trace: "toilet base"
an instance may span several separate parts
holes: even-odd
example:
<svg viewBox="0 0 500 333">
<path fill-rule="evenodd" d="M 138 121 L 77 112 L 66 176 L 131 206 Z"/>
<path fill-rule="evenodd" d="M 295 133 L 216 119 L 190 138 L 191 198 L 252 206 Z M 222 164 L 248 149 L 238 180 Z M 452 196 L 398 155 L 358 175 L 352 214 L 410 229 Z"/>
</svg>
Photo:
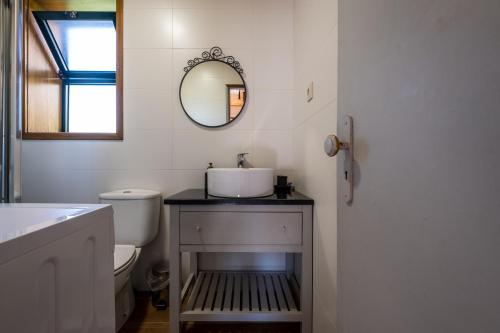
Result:
<svg viewBox="0 0 500 333">
<path fill-rule="evenodd" d="M 135 299 L 130 278 L 128 278 L 127 281 L 123 287 L 115 296 L 115 321 L 116 333 L 123 326 L 130 316 L 135 306 Z"/>
</svg>

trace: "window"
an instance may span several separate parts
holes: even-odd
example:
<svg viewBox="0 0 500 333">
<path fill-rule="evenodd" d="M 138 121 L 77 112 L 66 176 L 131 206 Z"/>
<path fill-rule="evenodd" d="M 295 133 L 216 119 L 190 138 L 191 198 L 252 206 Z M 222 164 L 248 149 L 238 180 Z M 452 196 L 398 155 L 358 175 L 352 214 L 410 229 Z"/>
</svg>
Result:
<svg viewBox="0 0 500 333">
<path fill-rule="evenodd" d="M 23 91 L 22 136 L 23 140 L 123 140 L 123 0 L 76 1 L 72 0 L 25 0 L 24 5 L 23 44 Z"/>
<path fill-rule="evenodd" d="M 116 90 L 114 86 L 110 85 L 98 85 L 78 84 L 68 84 L 68 108 L 69 112 L 68 123 L 68 131 L 72 133 L 84 133 L 88 132 L 113 133 L 116 131 Z"/>
<path fill-rule="evenodd" d="M 116 133 L 116 44 L 115 13 L 109 12 L 60 12 L 34 11 L 33 14 L 55 62 L 58 68 L 58 74 L 62 82 L 62 113 L 61 117 L 62 132 L 79 133 Z"/>
</svg>

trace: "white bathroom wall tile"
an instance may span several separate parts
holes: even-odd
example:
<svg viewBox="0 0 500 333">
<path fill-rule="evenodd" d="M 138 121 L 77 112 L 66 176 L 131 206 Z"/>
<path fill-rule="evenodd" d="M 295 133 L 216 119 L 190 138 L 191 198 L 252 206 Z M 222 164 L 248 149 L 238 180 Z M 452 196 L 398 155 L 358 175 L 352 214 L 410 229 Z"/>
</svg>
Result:
<svg viewBox="0 0 500 333">
<path fill-rule="evenodd" d="M 91 164 L 90 158 L 92 153 L 89 142 L 85 141 L 23 141 L 22 154 L 22 167 L 54 170 L 71 169 L 75 169 L 84 170 L 89 168 Z"/>
<path fill-rule="evenodd" d="M 170 169 L 172 166 L 172 136 L 170 131 L 160 129 L 158 130 L 139 130 L 135 131 L 129 130 L 128 143 L 129 147 L 125 148 L 126 157 L 125 162 L 128 166 L 129 169 Z"/>
<path fill-rule="evenodd" d="M 168 49 L 124 49 L 124 89 L 151 89 L 170 90 L 171 86 L 171 70 L 172 50 Z"/>
<path fill-rule="evenodd" d="M 252 161 L 255 167 L 267 167 L 286 170 L 287 169 L 293 169 L 292 135 L 290 131 L 261 131 L 254 131 L 253 135 L 254 135 L 253 141 L 254 143 Z"/>
<path fill-rule="evenodd" d="M 125 139 L 121 142 L 95 142 L 92 148 L 92 165 L 91 169 L 110 170 L 147 169 L 171 169 L 171 132 L 163 130 L 135 130 L 129 129 L 125 134 Z"/>
<path fill-rule="evenodd" d="M 319 33 L 326 31 L 329 31 L 333 28 L 338 25 L 338 0 L 309 0 L 297 1 L 294 1 L 294 14 L 295 18 L 294 20 L 298 25 L 299 29 L 294 29 L 294 33 L 297 34 L 303 33 L 302 28 L 304 26 L 314 30 Z M 314 39 L 314 34 L 310 36 Z"/>
<path fill-rule="evenodd" d="M 315 199 L 315 204 L 314 252 L 314 285 L 319 287 L 314 287 L 314 307 L 320 309 L 314 314 L 315 322 L 315 330 L 332 330 L 335 326 L 335 317 L 328 316 L 327 313 L 336 313 L 336 287 L 337 261 L 336 240 L 337 225 L 336 221 L 337 185 L 336 174 L 337 160 L 326 156 L 323 151 L 323 141 L 327 135 L 336 131 L 337 123 L 337 115 L 336 104 L 330 104 L 307 119 L 294 130 L 293 139 L 295 174 L 294 181 L 298 190 Z M 325 289 L 324 286 L 331 286 Z"/>
<path fill-rule="evenodd" d="M 174 132 L 173 145 L 173 155 L 174 169 L 205 169 L 209 162 L 213 162 L 216 167 L 235 167 L 237 153 L 246 152 L 252 153 L 252 131 L 246 131 L 229 130 L 223 131 L 206 130 L 198 131 L 176 131 Z"/>
<path fill-rule="evenodd" d="M 297 59 L 296 60 L 296 70 L 302 70 L 307 61 L 313 66 L 317 61 L 312 61 L 310 51 L 314 50 L 314 56 L 321 55 L 321 50 L 324 43 L 333 40 L 333 29 L 337 29 L 338 21 L 337 0 L 308 0 L 306 1 L 295 1 L 294 20 L 294 41 Z M 321 17 L 326 17 L 323 21 Z"/>
<path fill-rule="evenodd" d="M 203 166 L 203 170 L 170 170 L 171 183 L 169 187 L 169 193 L 165 192 L 166 195 L 172 195 L 174 194 L 190 188 L 204 188 L 204 175 L 206 166 Z"/>
<path fill-rule="evenodd" d="M 297 38 L 295 42 L 302 47 L 297 47 L 294 55 L 295 63 L 295 88 L 297 92 L 294 99 L 294 110 L 293 114 L 294 124 L 296 126 L 329 104 L 336 103 L 337 97 L 338 47 L 338 31 L 336 27 L 324 33 L 325 37 L 320 41 L 311 41 L 304 37 L 305 39 Z M 310 82 L 314 82 L 314 96 L 313 100 L 309 102 L 306 100 L 305 91 Z M 311 49 L 318 50 L 315 54 L 315 58 L 312 62 L 309 53 L 302 50 Z M 308 26 L 303 29 L 310 29 Z"/>
<path fill-rule="evenodd" d="M 90 194 L 89 188 L 92 180 L 91 175 L 88 170 L 62 170 L 55 175 L 49 176 L 50 184 L 52 191 L 51 191 L 54 195 L 48 198 L 47 202 L 80 203 L 92 203 L 97 201 Z"/>
<path fill-rule="evenodd" d="M 268 52 L 256 52 L 254 55 L 254 68 L 255 72 L 254 83 L 256 87 L 271 89 L 293 89 L 294 85 L 293 74 L 293 48 L 287 49 L 273 49 Z"/>
<path fill-rule="evenodd" d="M 319 191 L 323 194 L 328 194 L 323 186 L 327 180 L 333 182 L 335 181 L 336 160 L 328 157 L 323 150 L 323 143 L 325 138 L 330 134 L 336 132 L 337 124 L 336 113 L 337 115 L 336 105 L 331 105 L 316 114 L 305 123 L 294 130 L 294 150 L 295 162 L 297 169 L 303 173 L 302 178 L 306 180 L 299 185 L 308 191 L 318 192 Z"/>
<path fill-rule="evenodd" d="M 173 0 L 173 8 L 180 9 L 219 9 L 244 10 L 248 10 L 252 8 L 252 1 L 244 0 Z"/>
<path fill-rule="evenodd" d="M 168 129 L 173 127 L 172 98 L 171 91 L 167 90 L 143 89 L 128 89 L 124 91 L 124 127 L 126 132 L 129 129 Z"/>
<path fill-rule="evenodd" d="M 92 153 L 90 157 L 91 165 L 88 169 L 93 170 L 126 170 L 130 168 L 127 157 L 128 157 L 127 150 L 131 146 L 130 141 L 131 130 L 127 130 L 124 134 L 124 141 L 112 141 L 96 142 L 91 145 L 92 149 Z"/>
<path fill-rule="evenodd" d="M 22 164 L 21 166 L 22 170 L 20 171 L 24 172 L 28 169 L 41 168 L 46 168 L 50 169 L 52 164 L 50 156 L 46 150 L 50 149 L 48 145 L 44 145 L 45 141 L 31 141 L 25 140 L 22 144 L 22 159 L 21 157 Z M 28 184 L 23 182 L 23 185 Z"/>
<path fill-rule="evenodd" d="M 23 168 L 22 175 L 23 182 L 29 183 L 29 191 L 23 191 L 23 202 L 46 203 L 90 203 L 94 202 L 90 195 L 90 190 L 91 178 L 88 170 L 80 170 L 60 169 L 56 170 L 27 167 Z"/>
<path fill-rule="evenodd" d="M 126 9 L 124 12 L 124 48 L 172 48 L 172 9 Z"/>
<path fill-rule="evenodd" d="M 91 166 L 92 148 L 89 142 L 83 141 L 61 141 L 54 147 L 47 144 L 44 144 L 45 158 L 50 157 L 51 159 L 49 168 L 76 170 L 86 170 Z"/>
<path fill-rule="evenodd" d="M 294 0 L 253 0 L 251 1 L 250 1 L 254 9 L 261 10 L 281 10 L 285 11 L 291 9 L 292 9 L 292 14 L 293 12 Z"/>
<path fill-rule="evenodd" d="M 317 21 L 316 23 L 319 29 L 324 29 L 326 32 L 338 26 L 338 0 L 316 0 L 315 12 L 314 14 L 316 17 Z"/>
<path fill-rule="evenodd" d="M 24 158 L 23 160 L 23 164 L 21 168 L 21 177 L 23 181 L 22 185 L 23 189 L 22 201 L 25 203 L 42 202 L 44 198 L 49 196 L 51 194 L 47 192 L 51 190 L 44 188 L 47 179 L 50 175 L 55 174 L 53 170 L 43 168 L 39 169 L 34 165 L 24 165 Z M 57 190 L 58 194 L 61 192 Z"/>
<path fill-rule="evenodd" d="M 284 1 L 279 9 L 269 9 L 274 6 L 255 6 L 253 12 L 253 45 L 258 49 L 289 48 L 293 48 L 293 8 L 291 2 Z"/>
<path fill-rule="evenodd" d="M 135 8 L 145 9 L 166 8 L 171 8 L 172 6 L 172 0 L 124 0 L 124 9 Z"/>
<path fill-rule="evenodd" d="M 258 89 L 254 94 L 255 105 L 254 106 L 255 113 L 254 122 L 255 129 L 274 130 L 291 130 L 292 126 L 292 116 L 290 111 L 293 105 L 293 90 Z"/>
<path fill-rule="evenodd" d="M 314 233 L 314 250 L 317 254 L 314 259 L 315 266 L 315 285 L 336 285 L 336 260 L 331 259 L 337 257 L 336 243 L 330 240 L 336 239 L 337 226 L 335 222 L 337 197 L 336 163 L 335 159 L 328 158 L 323 152 L 322 145 L 324 139 L 328 133 L 334 132 L 336 128 L 336 108 L 332 106 L 323 110 L 311 118 L 304 126 L 304 136 L 298 140 L 304 140 L 304 151 L 296 152 L 298 158 L 301 154 L 304 158 L 304 172 L 301 183 L 298 184 L 298 188 L 315 198 L 315 212 L 317 216 Z M 330 288 L 326 293 L 322 290 L 322 296 L 315 299 L 318 308 L 325 309 L 317 314 L 323 317 L 320 322 L 324 322 L 326 309 L 335 312 L 335 302 L 331 301 L 336 298 L 336 288 Z"/>
<path fill-rule="evenodd" d="M 302 86 L 307 84 L 303 81 L 304 77 L 309 79 L 313 74 L 313 69 L 316 63 L 317 63 L 316 58 L 319 54 L 315 53 L 312 59 L 311 57 L 311 53 L 306 50 L 314 50 L 318 47 L 321 47 L 324 41 L 331 37 L 329 34 L 320 39 L 315 36 L 324 35 L 314 31 L 312 27 L 306 25 L 297 18 L 294 23 L 294 27 L 296 32 L 294 35 L 294 61 L 295 81 L 303 82 Z M 308 37 L 312 34 L 316 37 Z"/>
<path fill-rule="evenodd" d="M 322 45 L 322 47 L 318 47 L 319 50 L 317 59 L 314 63 L 314 70 L 316 86 L 315 87 L 315 97 L 313 101 L 318 109 L 320 109 L 337 100 L 338 49 L 338 32 L 337 28 L 333 28 L 329 37 Z"/>
<path fill-rule="evenodd" d="M 203 9 L 173 9 L 173 48 L 209 48 L 216 45 L 224 49 L 229 48 L 251 48 L 251 35 L 252 14 L 251 10 Z"/>
<path fill-rule="evenodd" d="M 296 186 L 300 186 L 303 188 L 302 184 L 304 184 L 304 178 L 303 180 L 305 169 L 306 158 L 303 153 L 306 151 L 305 144 L 305 125 L 301 124 L 293 129 L 292 133 L 293 159 L 295 174 L 295 182 Z"/>
<path fill-rule="evenodd" d="M 314 115 L 318 110 L 312 108 L 307 100 L 306 93 L 308 82 L 313 82 L 313 74 L 303 75 L 296 71 L 295 76 L 295 92 L 293 99 L 293 108 L 292 119 L 294 128 L 300 125 L 308 118 Z"/>
<path fill-rule="evenodd" d="M 319 44 L 313 47 L 319 51 L 317 56 L 312 63 L 307 55 L 303 54 L 295 57 L 296 68 L 295 77 L 295 86 L 296 92 L 294 102 L 294 110 L 293 117 L 295 126 L 301 123 L 329 104 L 336 103 L 337 95 L 338 49 L 338 32 L 336 27 L 330 31 L 330 37 Z M 308 102 L 305 94 L 309 82 L 314 82 L 314 97 L 312 101 Z"/>
</svg>

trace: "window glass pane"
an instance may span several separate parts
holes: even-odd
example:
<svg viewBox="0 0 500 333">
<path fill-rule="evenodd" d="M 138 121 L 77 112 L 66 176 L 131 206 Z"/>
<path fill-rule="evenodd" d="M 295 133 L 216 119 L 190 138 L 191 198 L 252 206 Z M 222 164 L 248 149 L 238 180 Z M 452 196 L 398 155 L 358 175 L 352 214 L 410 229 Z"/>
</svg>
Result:
<svg viewBox="0 0 500 333">
<path fill-rule="evenodd" d="M 69 90 L 68 116 L 69 118 L 69 132 L 112 133 L 116 133 L 116 86 L 112 85 L 70 85 Z"/>
<path fill-rule="evenodd" d="M 69 70 L 76 71 L 116 71 L 116 31 L 113 22 L 109 20 L 46 20 L 61 51 Z"/>
</svg>

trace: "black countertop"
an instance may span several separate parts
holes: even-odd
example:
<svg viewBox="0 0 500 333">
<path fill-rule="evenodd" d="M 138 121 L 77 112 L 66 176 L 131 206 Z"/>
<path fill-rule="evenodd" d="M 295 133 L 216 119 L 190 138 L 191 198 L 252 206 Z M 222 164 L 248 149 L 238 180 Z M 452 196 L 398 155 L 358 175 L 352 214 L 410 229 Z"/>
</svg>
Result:
<svg viewBox="0 0 500 333">
<path fill-rule="evenodd" d="M 224 204 L 247 205 L 314 205 L 314 200 L 296 191 L 283 197 L 279 197 L 275 194 L 266 197 L 252 198 L 226 198 L 210 196 L 211 195 L 205 196 L 205 189 L 188 189 L 168 197 L 164 200 L 164 204 L 175 205 L 205 205 Z"/>
</svg>

